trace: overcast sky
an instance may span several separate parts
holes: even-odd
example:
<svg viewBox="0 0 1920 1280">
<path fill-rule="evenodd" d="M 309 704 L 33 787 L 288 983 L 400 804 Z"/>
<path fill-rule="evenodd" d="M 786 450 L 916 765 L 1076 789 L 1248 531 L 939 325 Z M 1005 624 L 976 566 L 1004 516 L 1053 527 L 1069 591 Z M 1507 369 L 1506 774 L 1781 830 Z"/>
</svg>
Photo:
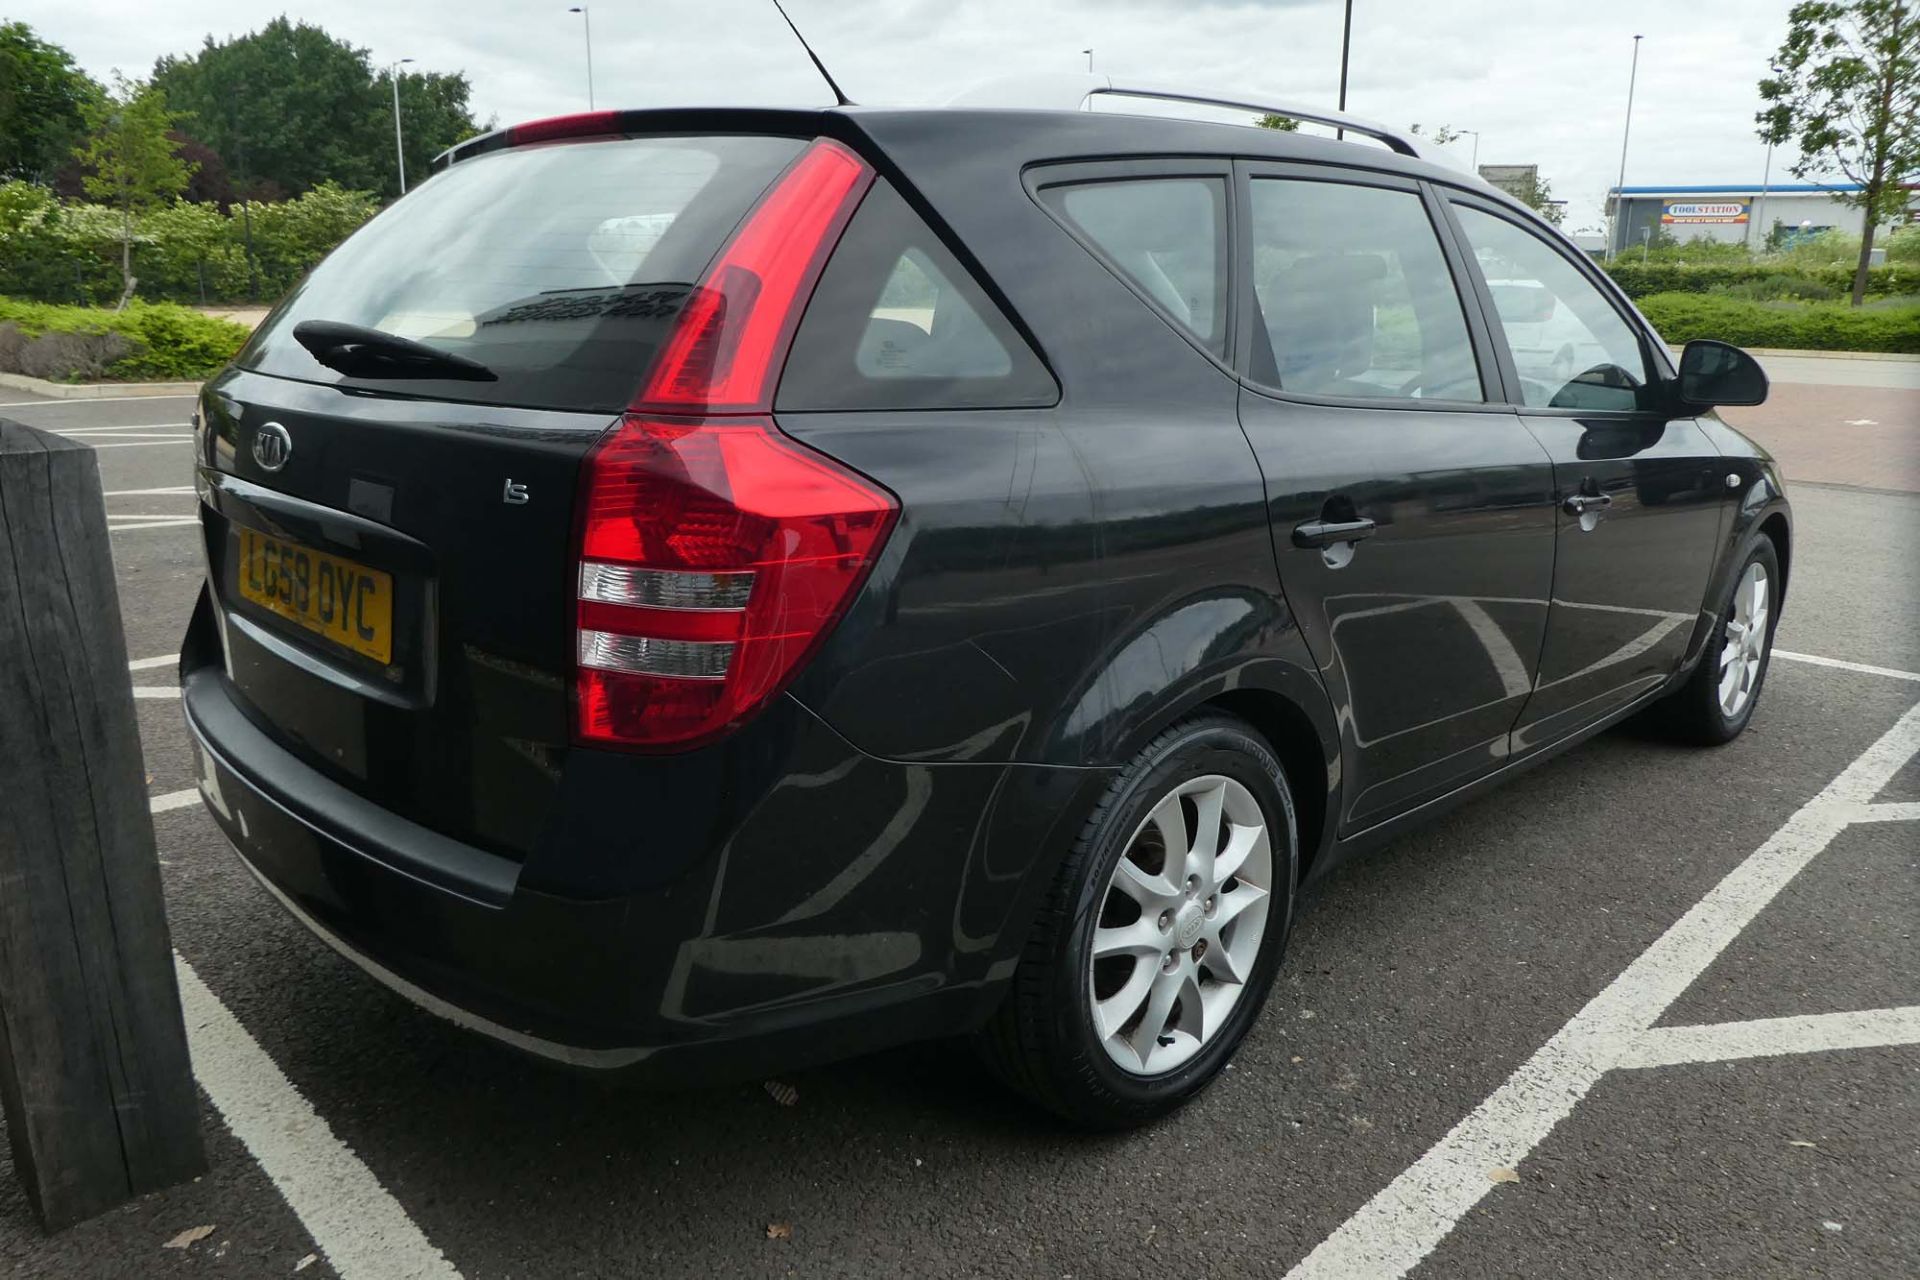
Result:
<svg viewBox="0 0 1920 1280">
<path fill-rule="evenodd" d="M 1785 33 L 1787 0 L 1356 0 L 1348 109 L 1380 120 L 1481 130 L 1480 163 L 1535 163 L 1569 207 L 1568 229 L 1600 225 L 1600 204 L 1617 171 L 1633 34 L 1644 34 L 1626 180 L 1633 183 L 1758 183 L 1766 154 L 1754 133 L 1755 85 Z M 1341 24 L 1339 0 L 1214 3 L 1196 0 L 790 0 L 789 10 L 853 100 L 875 104 L 935 103 L 983 78 L 1011 73 L 1084 70 L 1088 45 L 1101 72 L 1214 87 L 1257 88 L 1328 104 L 1336 101 Z M 11 0 L 7 12 L 68 49 L 90 73 L 146 75 L 157 57 L 242 33 L 284 11 L 369 50 L 377 61 L 412 56 L 423 69 L 467 73 L 478 119 L 510 123 L 587 106 L 581 20 L 565 3 L 536 0 L 320 0 L 258 5 L 228 0 Z M 597 99 L 600 105 L 820 103 L 831 99 L 767 0 L 604 0 L 591 11 Z M 1451 147 L 1466 166 L 1471 137 Z M 1783 176 L 1787 154 L 1775 156 L 1775 180 Z"/>
</svg>

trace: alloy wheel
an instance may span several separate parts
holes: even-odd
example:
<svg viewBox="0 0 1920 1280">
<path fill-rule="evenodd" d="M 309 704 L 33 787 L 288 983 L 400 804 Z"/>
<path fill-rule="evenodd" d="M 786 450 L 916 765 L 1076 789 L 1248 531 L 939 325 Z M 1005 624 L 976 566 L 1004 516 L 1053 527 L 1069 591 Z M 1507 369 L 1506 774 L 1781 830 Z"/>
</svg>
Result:
<svg viewBox="0 0 1920 1280">
<path fill-rule="evenodd" d="M 1719 663 L 1718 699 L 1722 714 L 1730 720 L 1740 715 L 1753 696 L 1766 653 L 1770 629 L 1770 581 L 1766 567 L 1757 561 L 1747 566 L 1734 592 Z"/>
<path fill-rule="evenodd" d="M 1138 825 L 1116 865 L 1100 905 L 1089 960 L 1087 992 L 1095 1034 L 1116 1066 L 1134 1075 L 1158 1075 L 1188 1061 L 1218 1034 L 1246 989 L 1266 933 L 1273 886 L 1273 855 L 1265 815 L 1249 789 L 1234 779 L 1218 774 L 1192 778 L 1170 791 Z"/>
</svg>

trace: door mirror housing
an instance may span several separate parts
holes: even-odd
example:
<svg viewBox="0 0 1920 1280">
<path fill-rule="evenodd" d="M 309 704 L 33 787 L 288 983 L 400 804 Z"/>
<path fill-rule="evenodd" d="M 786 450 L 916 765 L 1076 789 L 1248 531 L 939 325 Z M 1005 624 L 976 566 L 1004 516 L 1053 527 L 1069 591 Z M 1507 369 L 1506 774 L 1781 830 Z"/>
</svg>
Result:
<svg viewBox="0 0 1920 1280">
<path fill-rule="evenodd" d="M 1730 344 L 1713 340 L 1695 340 L 1685 345 L 1679 363 L 1678 394 L 1683 403 L 1702 407 L 1759 405 L 1766 400 L 1769 388 L 1767 376 L 1758 362 L 1748 353 Z"/>
</svg>

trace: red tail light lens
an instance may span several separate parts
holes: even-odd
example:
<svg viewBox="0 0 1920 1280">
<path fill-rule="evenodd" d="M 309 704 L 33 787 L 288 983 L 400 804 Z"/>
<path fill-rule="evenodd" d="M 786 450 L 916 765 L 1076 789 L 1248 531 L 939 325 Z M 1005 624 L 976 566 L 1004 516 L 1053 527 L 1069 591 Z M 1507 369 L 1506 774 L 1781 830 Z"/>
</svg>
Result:
<svg viewBox="0 0 1920 1280">
<path fill-rule="evenodd" d="M 696 287 L 635 405 L 635 409 L 670 412 L 763 412 L 769 409 L 772 389 L 801 312 L 825 260 L 874 176 L 858 156 L 835 142 L 816 139 L 766 195 Z"/>
<path fill-rule="evenodd" d="M 711 741 L 745 720 L 782 689 L 842 614 L 871 568 L 899 511 L 885 490 L 781 434 L 769 416 L 773 387 L 801 313 L 828 255 L 874 177 L 871 169 L 848 149 L 822 138 L 811 145 L 763 197 L 693 291 L 630 413 L 598 443 L 586 464 L 581 492 L 577 605 L 576 738 L 584 743 L 676 751 Z"/>
<path fill-rule="evenodd" d="M 898 512 L 891 495 L 779 433 L 770 421 L 756 417 L 672 421 L 630 416 L 601 441 L 587 463 L 582 509 L 576 734 L 583 741 L 665 750 L 694 746 L 736 726 L 779 691 L 840 615 L 871 567 Z"/>
<path fill-rule="evenodd" d="M 610 135 L 620 132 L 620 112 L 607 110 L 550 117 L 514 125 L 507 130 L 507 145 L 512 146 L 526 145 L 569 138 Z"/>
</svg>

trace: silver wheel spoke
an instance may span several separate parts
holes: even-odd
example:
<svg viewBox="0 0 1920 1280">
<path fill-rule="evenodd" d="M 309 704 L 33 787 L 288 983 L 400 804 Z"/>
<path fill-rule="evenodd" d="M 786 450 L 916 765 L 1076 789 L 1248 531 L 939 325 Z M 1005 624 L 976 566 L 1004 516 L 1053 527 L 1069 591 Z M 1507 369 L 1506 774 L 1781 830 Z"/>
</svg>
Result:
<svg viewBox="0 0 1920 1280">
<path fill-rule="evenodd" d="M 1200 964 L 1219 981 L 1244 985 L 1250 974 L 1249 967 L 1233 954 L 1232 949 L 1222 941 L 1216 929 L 1209 938 L 1209 946 Z"/>
<path fill-rule="evenodd" d="M 1215 885 L 1223 883 L 1237 874 L 1255 852 L 1264 852 L 1266 848 L 1267 834 L 1264 826 L 1243 826 L 1234 823 L 1230 828 L 1230 838 L 1215 863 Z"/>
<path fill-rule="evenodd" d="M 1153 810 L 1149 820 L 1158 832 L 1166 853 L 1165 873 L 1171 881 L 1184 866 L 1189 849 L 1184 813 L 1177 793 L 1167 797 Z"/>
<path fill-rule="evenodd" d="M 1158 926 L 1155 917 L 1143 915 L 1139 921 L 1125 927 L 1096 929 L 1093 940 L 1093 953 L 1096 959 L 1125 954 L 1151 954 L 1156 958 L 1168 949 L 1170 944 Z"/>
<path fill-rule="evenodd" d="M 1166 1030 L 1168 1017 L 1186 979 L 1183 966 L 1171 972 L 1158 973 L 1154 978 L 1144 1013 L 1128 1040 L 1143 1069 L 1147 1067 L 1149 1059 L 1161 1036 Z"/>
<path fill-rule="evenodd" d="M 1179 890 L 1167 876 L 1151 874 L 1123 855 L 1115 872 L 1113 886 L 1141 905 L 1143 911 L 1157 910 L 1161 903 L 1178 896 Z"/>
<path fill-rule="evenodd" d="M 1268 890 L 1242 882 L 1230 892 L 1219 895 L 1216 911 L 1210 922 L 1214 931 L 1224 930 L 1228 924 L 1250 907 L 1268 897 Z"/>
<path fill-rule="evenodd" d="M 1193 794 L 1197 812 L 1193 844 L 1186 861 L 1187 875 L 1197 877 L 1202 888 L 1207 890 L 1217 883 L 1215 865 L 1220 844 L 1220 832 L 1226 785 L 1222 782 Z"/>
<path fill-rule="evenodd" d="M 1095 1009 L 1096 1029 L 1102 1042 L 1112 1040 L 1140 1008 L 1153 986 L 1156 977 L 1160 976 L 1160 965 L 1156 957 L 1139 960 L 1122 989 L 1106 999 L 1098 1002 Z"/>
</svg>

